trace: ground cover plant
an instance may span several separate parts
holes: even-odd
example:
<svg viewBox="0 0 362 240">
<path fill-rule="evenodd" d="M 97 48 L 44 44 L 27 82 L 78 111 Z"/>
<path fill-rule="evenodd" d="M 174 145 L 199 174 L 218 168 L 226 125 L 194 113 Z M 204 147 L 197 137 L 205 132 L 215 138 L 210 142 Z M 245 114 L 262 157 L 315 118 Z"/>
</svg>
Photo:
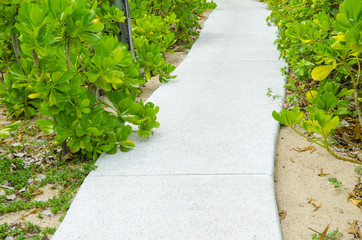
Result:
<svg viewBox="0 0 362 240">
<path fill-rule="evenodd" d="M 273 117 L 283 125 L 287 125 L 296 132 L 310 141 L 322 147 L 335 158 L 341 160 L 357 164 L 362 164 L 361 128 L 362 124 L 361 113 L 361 105 L 362 97 L 360 72 L 361 68 L 362 32 L 362 7 L 360 1 L 356 0 L 322 0 L 288 0 L 284 1 L 276 0 L 269 0 L 268 5 L 272 12 L 266 21 L 278 27 L 278 36 L 275 43 L 280 51 L 280 56 L 288 63 L 288 67 L 281 70 L 287 78 L 286 90 L 287 96 L 282 112 L 273 112 Z M 358 180 L 354 190 L 347 196 L 351 203 L 360 208 L 362 199 L 359 193 L 361 185 Z M 313 234 L 313 239 L 339 239 L 338 230 L 330 233 L 326 232 Z M 343 187 L 337 176 L 327 179 L 336 189 Z M 358 222 L 355 220 L 353 229 L 357 229 L 353 235 L 357 239 L 361 238 Z M 277 99 L 269 90 L 268 95 Z"/>
<path fill-rule="evenodd" d="M 158 107 L 151 103 L 136 99 L 142 85 L 153 76 L 158 76 L 161 82 L 172 79 L 171 73 L 175 67 L 165 61 L 164 53 L 173 51 L 175 47 L 181 49 L 190 47 L 197 37 L 198 17 L 202 12 L 216 7 L 215 3 L 202 0 L 184 1 L 130 1 L 133 38 L 135 45 L 135 59 L 129 50 L 127 45 L 120 43 L 117 36 L 119 32 L 118 23 L 125 20 L 124 14 L 109 1 L 78 0 L 74 1 L 21 0 L 2 0 L 0 4 L 0 216 L 17 212 L 21 213 L 14 222 L 3 223 L 0 217 L 0 238 L 11 236 L 17 239 L 48 239 L 56 229 L 25 221 L 36 213 L 39 222 L 50 216 L 61 219 L 68 208 L 80 185 L 89 172 L 95 168 L 94 162 L 102 152 L 113 154 L 118 150 L 127 151 L 135 145 L 127 138 L 133 132 L 142 137 L 150 137 L 154 128 L 158 127 L 157 117 Z M 53 194 L 44 199 L 46 189 L 51 190 Z"/>
<path fill-rule="evenodd" d="M 277 44 L 282 56 L 288 63 L 290 68 L 284 69 L 288 79 L 287 89 L 294 92 L 288 98 L 288 109 L 284 109 L 279 113 L 273 111 L 273 117 L 281 123 L 289 126 L 311 141 L 323 147 L 336 158 L 355 163 L 362 163 L 358 157 L 361 152 L 361 127 L 362 123 L 361 114 L 361 58 L 362 40 L 361 36 L 362 20 L 361 4 L 358 0 L 334 1 L 279 1 L 275 0 L 267 2 L 273 11 L 269 18 L 269 22 L 279 26 Z M 345 148 L 347 153 L 337 154 L 330 148 L 334 143 L 336 147 Z M 340 129 L 340 121 L 344 119 L 345 129 Z M 302 133 L 296 129 L 296 125 L 307 133 Z"/>
</svg>

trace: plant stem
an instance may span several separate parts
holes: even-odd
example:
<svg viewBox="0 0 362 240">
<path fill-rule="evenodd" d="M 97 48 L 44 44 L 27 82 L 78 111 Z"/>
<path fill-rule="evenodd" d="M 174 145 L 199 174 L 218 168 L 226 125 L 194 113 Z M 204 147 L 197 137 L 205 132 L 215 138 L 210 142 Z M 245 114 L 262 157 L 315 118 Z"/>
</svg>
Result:
<svg viewBox="0 0 362 240">
<path fill-rule="evenodd" d="M 308 137 L 297 130 L 292 126 L 290 126 L 295 132 L 304 137 L 308 139 L 308 141 L 310 141 L 326 149 L 328 153 L 332 155 L 334 157 L 339 160 L 341 160 L 345 161 L 362 165 L 362 162 L 359 161 L 348 157 L 341 156 L 332 151 L 329 147 L 326 139 L 324 140 L 324 144 L 319 143 L 313 139 L 309 137 Z"/>
<path fill-rule="evenodd" d="M 362 162 L 348 157 L 342 156 L 341 156 L 337 154 L 329 148 L 327 141 L 326 139 L 325 141 L 325 146 L 324 146 L 328 153 L 332 155 L 334 157 L 339 160 L 341 160 L 353 163 L 362 165 Z"/>
<path fill-rule="evenodd" d="M 19 65 L 20 63 L 20 50 L 17 37 L 16 33 L 14 33 L 11 35 L 11 39 L 12 43 L 15 56 L 15 57 L 17 61 Z"/>
<path fill-rule="evenodd" d="M 297 130 L 292 126 L 290 126 L 295 132 L 307 139 L 309 140 L 307 141 L 310 141 L 322 147 L 324 147 L 324 145 L 314 140 L 314 139 L 307 136 L 303 134 Z"/>
<path fill-rule="evenodd" d="M 69 38 L 67 37 L 65 41 L 65 51 L 66 57 L 67 69 L 70 70 L 71 70 L 71 62 L 70 58 L 69 43 Z"/>
<path fill-rule="evenodd" d="M 4 82 L 4 74 L 1 70 L 0 68 L 0 81 L 3 82 Z"/>
<path fill-rule="evenodd" d="M 38 69 L 39 67 L 39 62 L 37 53 L 36 52 L 34 48 L 32 51 L 33 60 L 34 64 Z M 36 70 L 38 77 L 40 77 L 40 73 L 41 72 L 37 71 Z"/>
<path fill-rule="evenodd" d="M 98 87 L 93 83 L 89 83 L 88 85 L 88 89 L 90 93 L 94 95 L 96 97 L 96 101 L 98 102 L 99 96 Z M 77 46 L 75 41 L 74 40 L 73 38 L 72 41 L 74 45 L 77 52 L 79 61 L 82 67 L 84 73 L 86 71 L 81 59 L 80 53 Z M 69 37 L 68 39 L 68 45 L 69 43 Z M 69 45 L 68 47 L 68 52 L 69 50 Z"/>
<path fill-rule="evenodd" d="M 82 67 L 84 73 L 86 71 L 85 68 L 81 59 L 80 53 L 77 46 L 75 41 L 74 40 L 73 38 L 72 41 L 74 45 L 77 52 L 79 61 Z"/>
<path fill-rule="evenodd" d="M 63 142 L 62 141 L 61 148 L 62 146 L 61 157 L 63 158 L 67 155 L 68 151 L 67 143 L 66 140 Z M 53 118 L 54 124 L 57 124 L 57 121 L 54 115 Z"/>
<path fill-rule="evenodd" d="M 358 116 L 358 120 L 361 130 L 362 128 L 362 117 L 361 110 L 359 105 L 360 105 L 358 98 L 358 87 L 357 83 L 353 82 L 354 92 L 354 101 L 356 105 L 357 114 Z"/>
<path fill-rule="evenodd" d="M 65 41 L 65 51 L 66 57 L 67 69 L 70 70 L 71 70 L 70 52 L 69 49 L 69 38 L 67 37 Z M 61 144 L 62 148 L 62 158 L 63 158 L 67 155 L 68 151 L 67 143 L 66 141 L 68 140 L 66 140 Z M 53 115 L 54 122 L 56 125 L 56 120 Z"/>
<path fill-rule="evenodd" d="M 96 97 L 96 102 L 98 102 L 99 98 L 99 94 L 98 89 L 95 83 L 93 83 L 89 82 L 88 87 L 89 92 Z"/>
<path fill-rule="evenodd" d="M 360 64 L 358 60 L 357 59 L 358 69 L 358 75 L 356 80 L 353 74 L 349 69 L 348 65 L 345 64 L 346 68 L 347 68 L 352 81 L 353 86 L 354 90 L 354 100 L 356 107 L 356 109 L 358 117 L 358 121 L 361 129 L 362 129 L 362 116 L 361 109 L 359 105 L 360 105 L 358 98 L 358 87 L 360 79 Z"/>
</svg>

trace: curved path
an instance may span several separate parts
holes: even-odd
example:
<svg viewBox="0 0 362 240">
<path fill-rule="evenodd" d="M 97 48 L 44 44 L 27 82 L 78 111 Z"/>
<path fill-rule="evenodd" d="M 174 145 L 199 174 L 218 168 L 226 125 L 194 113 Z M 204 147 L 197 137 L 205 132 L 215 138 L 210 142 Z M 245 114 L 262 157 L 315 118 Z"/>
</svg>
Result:
<svg viewBox="0 0 362 240">
<path fill-rule="evenodd" d="M 282 239 L 274 194 L 273 171 L 276 138 L 278 133 L 278 124 L 271 116 L 273 109 L 280 110 L 279 106 L 265 95 L 269 87 L 283 95 L 284 80 L 279 69 L 286 64 L 278 60 L 279 53 L 273 44 L 276 28 L 268 27 L 265 20 L 269 13 L 264 4 L 253 0 L 217 0 L 218 6 L 209 17 L 199 38 L 184 61 L 176 70 L 177 78 L 161 86 L 148 100 L 160 106 L 159 119 L 161 126 L 149 140 L 136 139 L 136 148 L 129 152 L 112 155 L 103 155 L 97 162 L 98 168 L 87 177 L 74 200 L 68 213 L 53 239 L 60 240 L 86 239 L 133 240 L 217 240 L 250 240 L 254 239 L 267 240 Z"/>
</svg>

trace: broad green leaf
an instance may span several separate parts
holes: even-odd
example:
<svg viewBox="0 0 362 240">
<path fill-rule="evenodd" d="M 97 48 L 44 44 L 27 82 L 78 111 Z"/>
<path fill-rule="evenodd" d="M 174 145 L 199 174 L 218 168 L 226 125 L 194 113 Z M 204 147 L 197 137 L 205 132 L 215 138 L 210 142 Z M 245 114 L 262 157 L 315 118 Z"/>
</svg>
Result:
<svg viewBox="0 0 362 240">
<path fill-rule="evenodd" d="M 323 110 L 327 112 L 331 112 L 338 104 L 338 100 L 335 95 L 331 92 L 327 92 L 322 95 L 323 96 L 318 96 L 313 102 L 315 106 L 319 109 Z"/>
<path fill-rule="evenodd" d="M 68 131 L 66 135 L 64 131 L 64 134 L 60 134 L 58 131 L 59 136 L 58 134 L 55 138 L 55 143 L 59 144 L 63 142 L 69 137 L 70 137 L 71 134 L 68 133 Z"/>
<path fill-rule="evenodd" d="M 311 73 L 313 79 L 317 81 L 321 81 L 325 79 L 335 68 L 333 65 L 326 65 L 322 66 L 318 66 L 313 69 Z"/>
<path fill-rule="evenodd" d="M 96 82 L 97 86 L 101 88 L 107 92 L 107 91 L 111 91 L 112 89 L 112 88 L 108 83 L 105 78 L 106 77 L 103 77 L 101 78 Z"/>
<path fill-rule="evenodd" d="M 147 68 L 145 72 L 146 79 L 151 79 L 151 76 L 150 69 Z"/>
<path fill-rule="evenodd" d="M 30 13 L 30 18 L 32 22 L 35 27 L 39 26 L 41 23 L 41 14 L 42 16 L 41 12 L 42 12 L 40 8 L 36 6 L 35 6 L 31 8 Z"/>
<path fill-rule="evenodd" d="M 127 140 L 122 142 L 124 146 L 131 147 L 135 147 L 135 143 L 133 141 Z"/>
<path fill-rule="evenodd" d="M 355 57 L 357 53 L 357 56 L 361 51 L 362 53 L 361 33 L 355 29 L 351 29 L 346 32 L 346 46 L 347 46 L 349 50 L 353 50 L 355 53 Z M 361 22 L 362 24 L 362 21 Z"/>
<path fill-rule="evenodd" d="M 132 127 L 128 125 L 125 126 L 121 128 L 119 128 L 116 130 L 117 140 L 120 141 L 126 141 L 131 133 L 132 131 Z"/>
<path fill-rule="evenodd" d="M 98 131 L 98 129 L 94 127 L 88 127 L 86 130 L 89 136 L 90 135 L 97 135 Z"/>
<path fill-rule="evenodd" d="M 87 72 L 87 74 L 86 74 L 88 78 L 89 81 L 91 82 L 95 82 L 98 78 L 100 75 L 98 73 L 92 72 Z"/>
<path fill-rule="evenodd" d="M 89 108 L 82 108 L 81 112 L 82 111 L 84 113 L 90 113 L 91 111 L 91 109 Z"/>
<path fill-rule="evenodd" d="M 49 102 L 51 106 L 58 104 L 57 103 L 57 101 L 55 95 L 53 91 L 50 91 L 49 98 Z"/>
<path fill-rule="evenodd" d="M 134 101 L 130 98 L 125 98 L 120 101 L 119 102 L 116 106 L 118 111 L 118 115 L 121 117 L 125 114 L 129 112 L 131 107 L 134 105 Z"/>
<path fill-rule="evenodd" d="M 5 86 L 1 81 L 0 83 L 0 96 L 5 95 L 3 94 L 7 94 L 7 92 Z"/>
<path fill-rule="evenodd" d="M 106 69 L 110 68 L 112 65 L 112 59 L 109 57 L 107 57 L 103 59 L 103 67 Z"/>
<path fill-rule="evenodd" d="M 344 42 L 345 40 L 345 34 L 341 33 L 337 34 L 338 35 L 331 37 L 333 38 L 340 42 Z"/>
<path fill-rule="evenodd" d="M 10 135 L 10 133 L 7 133 L 0 131 L 0 139 L 5 139 L 9 137 Z"/>
<path fill-rule="evenodd" d="M 101 151 L 109 152 L 110 151 L 115 147 L 115 144 L 114 143 L 110 143 L 112 144 L 105 145 L 98 147 Z"/>
<path fill-rule="evenodd" d="M 89 106 L 90 102 L 90 100 L 86 98 L 87 99 L 83 99 L 83 100 L 80 105 L 80 106 L 84 108 Z"/>
<path fill-rule="evenodd" d="M 343 88 L 337 95 L 337 97 L 342 98 L 340 97 L 348 96 L 352 96 L 354 92 L 354 89 L 350 89 L 348 90 L 347 88 Z"/>
<path fill-rule="evenodd" d="M 79 137 L 86 135 L 87 133 L 83 128 L 77 127 L 76 127 L 75 131 L 76 129 L 76 136 Z"/>
<path fill-rule="evenodd" d="M 339 118 L 340 117 L 336 116 L 332 118 L 332 114 L 327 114 L 323 111 L 321 110 L 317 110 L 319 111 L 312 112 L 309 114 L 310 120 L 306 121 L 303 122 L 303 126 L 306 130 L 314 132 L 320 134 L 324 138 L 328 138 L 332 131 L 333 130 L 338 126 L 339 122 Z"/>
<path fill-rule="evenodd" d="M 69 83 L 69 80 L 74 76 L 74 72 L 71 70 L 67 70 L 69 71 L 66 71 L 61 75 L 57 81 L 60 83 L 66 82 L 64 83 Z"/>
<path fill-rule="evenodd" d="M 54 132 L 53 128 L 54 126 L 54 122 L 50 120 L 46 119 L 37 119 L 36 122 L 39 126 L 41 130 L 47 134 L 50 134 Z"/>
<path fill-rule="evenodd" d="M 300 109 L 297 107 L 292 110 L 288 110 L 284 109 L 279 113 L 278 113 L 275 111 L 273 111 L 272 115 L 274 119 L 278 121 L 282 124 L 289 126 L 292 126 L 296 124 L 300 124 L 301 122 L 304 118 L 304 113 L 300 112 Z"/>
<path fill-rule="evenodd" d="M 11 86 L 14 88 L 23 88 L 28 86 L 28 83 L 15 83 Z"/>
<path fill-rule="evenodd" d="M 311 103 L 312 103 L 314 99 L 318 96 L 318 92 L 314 90 L 309 90 L 311 91 L 306 92 L 306 100 Z"/>
<path fill-rule="evenodd" d="M 104 27 L 103 23 L 99 22 L 92 24 L 87 28 L 87 31 L 94 32 L 100 32 L 102 31 Z"/>
<path fill-rule="evenodd" d="M 354 18 L 350 20 L 353 20 L 357 22 L 359 19 L 359 15 L 361 14 L 361 10 L 362 6 L 361 0 L 345 0 L 344 5 L 345 3 L 345 8 L 350 17 L 350 18 Z"/>
<path fill-rule="evenodd" d="M 17 121 L 13 123 L 0 129 L 0 137 L 1 139 L 5 139 L 10 136 L 10 132 L 15 131 L 19 126 L 21 122 L 22 121 Z"/>
<path fill-rule="evenodd" d="M 34 93 L 27 96 L 31 99 L 33 99 L 38 98 L 42 96 L 42 94 L 40 93 Z"/>
<path fill-rule="evenodd" d="M 80 143 L 81 142 L 78 141 L 74 142 L 74 144 L 72 148 L 73 153 L 74 152 L 78 152 L 80 149 Z"/>
<path fill-rule="evenodd" d="M 320 135 L 322 135 L 321 129 L 319 124 L 317 122 L 309 120 L 305 120 L 304 122 L 303 120 L 303 128 L 308 131 L 318 133 Z"/>
<path fill-rule="evenodd" d="M 333 130 L 338 126 L 339 122 L 339 118 L 340 117 L 336 116 L 327 123 L 326 122 L 325 126 L 322 127 L 326 135 L 329 136 L 332 130 Z"/>
</svg>

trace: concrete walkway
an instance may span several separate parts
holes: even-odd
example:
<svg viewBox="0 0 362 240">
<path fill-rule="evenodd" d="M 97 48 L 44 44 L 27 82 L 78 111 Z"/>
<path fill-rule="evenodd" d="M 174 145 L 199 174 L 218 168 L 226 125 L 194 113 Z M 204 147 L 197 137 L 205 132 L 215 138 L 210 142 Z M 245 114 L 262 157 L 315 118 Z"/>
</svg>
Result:
<svg viewBox="0 0 362 240">
<path fill-rule="evenodd" d="M 264 4 L 253 0 L 217 0 L 218 5 L 205 24 L 200 37 L 185 60 L 176 70 L 177 78 L 161 86 L 148 100 L 160 106 L 159 119 L 161 126 L 149 140 L 136 138 L 136 148 L 129 152 L 102 156 L 97 163 L 99 167 L 86 178 L 63 222 L 54 236 L 55 240 L 91 239 L 124 240 L 250 240 L 254 239 L 263 240 L 281 239 L 281 234 L 274 193 L 273 172 L 276 137 L 278 133 L 278 124 L 271 116 L 273 109 L 280 110 L 279 106 L 265 95 L 269 87 L 283 95 L 283 77 L 279 69 L 286 64 L 278 60 L 279 53 L 273 44 L 275 37 L 276 28 L 268 27 L 265 20 L 269 13 Z"/>
</svg>

